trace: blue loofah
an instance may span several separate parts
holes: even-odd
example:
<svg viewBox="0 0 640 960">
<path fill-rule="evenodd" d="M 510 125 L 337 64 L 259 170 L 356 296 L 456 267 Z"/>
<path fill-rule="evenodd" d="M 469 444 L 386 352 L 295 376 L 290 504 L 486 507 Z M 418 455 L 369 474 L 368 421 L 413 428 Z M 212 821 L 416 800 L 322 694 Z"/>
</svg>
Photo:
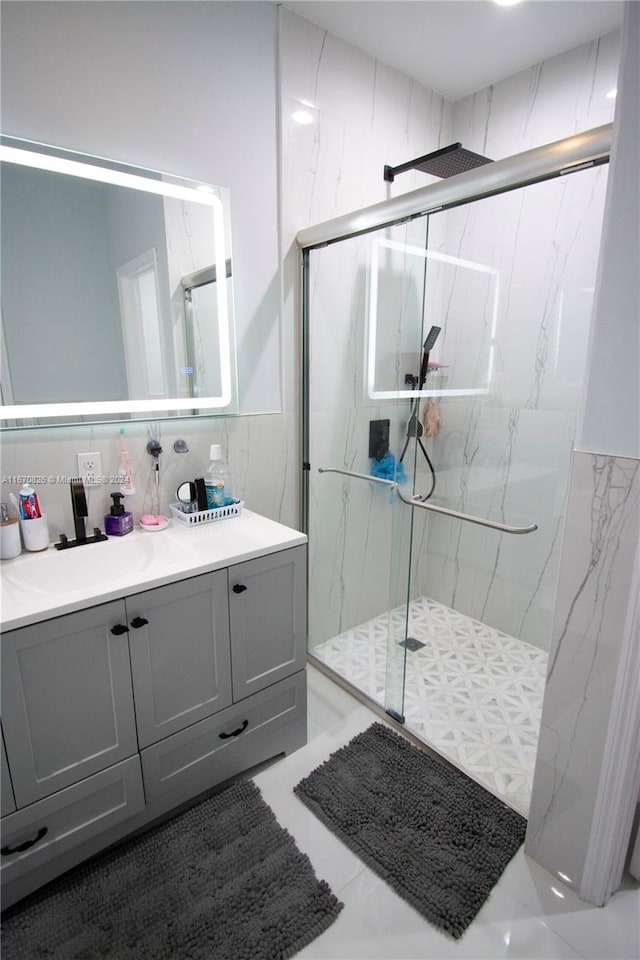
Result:
<svg viewBox="0 0 640 960">
<path fill-rule="evenodd" d="M 371 467 L 370 471 L 372 475 L 381 479 L 390 480 L 401 484 L 406 482 L 406 476 L 402 462 L 397 462 L 393 454 L 388 450 L 380 460 L 373 459 L 371 462 Z"/>
</svg>

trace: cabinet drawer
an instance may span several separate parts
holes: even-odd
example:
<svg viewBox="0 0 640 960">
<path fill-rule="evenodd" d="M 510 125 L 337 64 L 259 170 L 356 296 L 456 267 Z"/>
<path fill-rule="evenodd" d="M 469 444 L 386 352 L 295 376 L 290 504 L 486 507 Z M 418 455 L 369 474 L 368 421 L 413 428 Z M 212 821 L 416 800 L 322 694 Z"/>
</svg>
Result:
<svg viewBox="0 0 640 960">
<path fill-rule="evenodd" d="M 240 771 L 281 752 L 303 745 L 306 739 L 306 674 L 304 670 L 257 694 L 142 751 L 142 765 L 147 801 L 156 803 L 158 810 L 167 809 L 209 788 Z M 279 732 L 292 724 L 297 724 L 301 735 L 295 743 L 279 738 Z"/>
<path fill-rule="evenodd" d="M 144 809 L 144 797 L 139 759 L 136 755 L 10 815 L 2 819 L 1 874 L 3 885 L 59 856 Z M 25 851 L 15 849 L 35 840 Z"/>
</svg>

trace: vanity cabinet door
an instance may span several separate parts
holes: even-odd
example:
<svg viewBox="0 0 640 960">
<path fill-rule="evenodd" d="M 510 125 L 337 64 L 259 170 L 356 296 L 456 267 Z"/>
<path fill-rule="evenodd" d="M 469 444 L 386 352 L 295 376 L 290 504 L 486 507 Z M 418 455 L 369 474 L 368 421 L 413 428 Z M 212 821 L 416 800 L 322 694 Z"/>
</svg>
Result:
<svg viewBox="0 0 640 960">
<path fill-rule="evenodd" d="M 307 610 L 306 605 L 306 546 L 299 546 L 229 567 L 229 593 L 234 701 L 242 699 L 304 668 L 306 661 Z"/>
<path fill-rule="evenodd" d="M 0 775 L 1 801 L 0 808 L 2 818 L 16 809 L 4 744 L 3 736 L 0 734 L 1 764 Z"/>
<path fill-rule="evenodd" d="M 227 574 L 225 570 L 199 576 L 145 592 L 126 599 L 139 745 L 143 748 L 219 711 L 231 704 L 231 677 L 227 588 Z"/>
<path fill-rule="evenodd" d="M 20 808 L 51 794 L 134 754 L 137 750 L 137 744 L 124 602 L 116 601 L 5 633 L 2 638 L 2 685 L 3 731 L 16 804 Z"/>
</svg>

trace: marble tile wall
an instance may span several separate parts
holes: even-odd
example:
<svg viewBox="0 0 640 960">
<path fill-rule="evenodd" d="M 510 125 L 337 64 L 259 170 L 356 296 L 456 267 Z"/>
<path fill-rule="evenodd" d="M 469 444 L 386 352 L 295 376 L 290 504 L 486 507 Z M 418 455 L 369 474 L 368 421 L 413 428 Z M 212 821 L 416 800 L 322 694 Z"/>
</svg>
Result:
<svg viewBox="0 0 640 960">
<path fill-rule="evenodd" d="M 608 169 L 600 168 L 554 181 L 539 184 L 447 212 L 441 250 L 446 253 L 491 266 L 496 272 L 496 313 L 483 327 L 473 313 L 473 298 L 465 295 L 466 271 L 458 271 L 452 290 L 444 290 L 440 314 L 444 332 L 461 327 L 455 338 L 443 337 L 450 383 L 455 387 L 461 374 L 467 380 L 485 376 L 488 394 L 477 398 L 441 399 L 442 430 L 432 446 L 441 481 L 436 489 L 446 505 L 513 525 L 538 524 L 538 531 L 526 536 L 503 535 L 434 517 L 431 522 L 425 592 L 436 599 L 508 633 L 548 651 L 567 487 L 569 462 L 582 390 Z M 485 370 L 474 373 L 472 363 L 480 363 Z M 471 320 L 465 326 L 460 315 Z"/>
<path fill-rule="evenodd" d="M 617 101 L 596 294 L 587 364 L 582 429 L 571 470 L 567 521 L 563 542 L 553 632 L 526 848 L 538 862 L 567 881 L 588 901 L 602 906 L 621 882 L 640 791 L 640 733 L 639 684 L 640 472 L 638 422 L 638 300 L 637 254 L 640 231 L 636 158 L 640 147 L 638 61 L 640 42 L 640 6 L 627 2 L 623 27 Z"/>
<path fill-rule="evenodd" d="M 621 639 L 632 626 L 628 618 L 630 600 L 637 589 L 637 552 L 640 539 L 640 464 L 639 460 L 574 452 L 571 471 L 571 496 L 567 519 L 557 603 L 526 848 L 529 854 L 580 892 L 602 769 L 620 657 Z M 615 829 L 610 809 L 607 824 L 610 831 Z"/>
<path fill-rule="evenodd" d="M 179 483 L 204 475 L 209 462 L 209 445 L 220 442 L 231 466 L 233 493 L 244 499 L 248 508 L 294 527 L 298 525 L 295 500 L 288 493 L 295 488 L 294 459 L 290 449 L 291 436 L 296 433 L 296 419 L 290 414 L 136 422 L 126 426 L 126 438 L 132 464 L 136 493 L 126 500 L 127 509 L 133 510 L 135 517 L 147 512 L 167 513 Z M 119 423 L 27 430 L 5 435 L 2 446 L 2 501 L 6 500 L 9 490 L 18 491 L 22 477 L 31 477 L 48 518 L 51 537 L 56 540 L 60 532 L 73 533 L 73 524 L 68 480 L 77 475 L 76 452 L 100 452 L 104 478 L 117 477 L 119 462 Z M 103 520 L 110 504 L 109 493 L 117 489 L 117 484 L 106 482 L 88 489 L 89 524 L 103 526 Z M 150 437 L 159 439 L 163 451 L 160 457 L 160 483 L 156 491 L 151 458 L 145 449 Z M 186 438 L 189 453 L 175 453 L 172 446 L 177 438 Z"/>
<path fill-rule="evenodd" d="M 608 123 L 613 119 L 614 101 L 605 95 L 616 87 L 620 39 L 618 32 L 586 44 L 581 45 L 455 102 L 453 128 L 455 139 L 463 142 L 464 146 L 495 160 Z"/>
<path fill-rule="evenodd" d="M 537 521 L 540 530 L 530 538 L 502 536 L 441 518 L 418 516 L 413 544 L 412 588 L 547 650 L 549 646 L 569 464 L 582 385 L 607 170 L 601 170 L 495 199 L 430 218 L 431 249 L 494 266 L 500 279 L 500 309 L 492 380 L 485 398 L 442 400 L 443 430 L 427 444 L 437 465 L 439 502 L 515 524 Z M 613 102 L 604 96 L 616 83 L 618 36 L 578 48 L 451 106 L 423 110 L 422 125 L 400 127 L 390 91 L 410 102 L 408 81 L 308 23 L 283 10 L 282 36 L 285 250 L 295 230 L 384 198 L 379 168 L 455 140 L 497 159 L 612 120 Z M 368 472 L 368 420 L 389 416 L 396 456 L 403 442 L 409 404 L 396 401 L 376 406 L 365 399 L 363 361 L 369 253 L 365 238 L 311 253 L 312 384 L 311 463 Z M 387 509 L 385 493 L 347 480 L 313 476 L 311 484 L 311 635 L 319 641 L 383 611 L 390 593 L 396 594 L 398 531 L 404 528 Z M 438 348 L 452 386 L 485 375 L 492 330 L 477 314 L 470 286 L 440 278 L 430 308 L 445 318 Z M 298 263 L 294 257 L 285 260 L 285 315 L 290 315 Z M 302 126 L 291 118 L 304 101 L 315 122 Z M 429 178 L 412 174 L 414 183 L 398 181 L 385 192 L 427 184 Z M 421 463 L 415 489 L 423 489 L 430 479 Z M 433 97 L 422 91 L 424 108 L 433 107 Z"/>
<path fill-rule="evenodd" d="M 390 184 L 383 180 L 384 164 L 396 165 L 451 142 L 452 107 L 440 96 L 307 21 L 281 8 L 280 25 L 282 155 L 282 233 L 285 330 L 299 331 L 299 255 L 294 236 L 302 228 L 422 186 L 433 179 L 411 171 Z M 335 466 L 367 473 L 369 420 L 395 415 L 387 406 L 363 400 L 364 329 L 369 239 L 327 248 L 312 261 L 311 284 L 314 315 L 312 376 L 316 385 L 311 434 L 310 624 L 311 644 L 399 603 L 406 592 L 409 554 L 398 547 L 407 538 L 406 515 L 397 516 L 384 490 L 356 481 L 316 473 L 317 466 Z M 396 416 L 392 428 L 396 449 L 400 441 L 400 421 Z M 295 347 L 290 354 L 292 365 L 299 362 Z M 298 123 L 301 110 L 312 122 Z"/>
</svg>

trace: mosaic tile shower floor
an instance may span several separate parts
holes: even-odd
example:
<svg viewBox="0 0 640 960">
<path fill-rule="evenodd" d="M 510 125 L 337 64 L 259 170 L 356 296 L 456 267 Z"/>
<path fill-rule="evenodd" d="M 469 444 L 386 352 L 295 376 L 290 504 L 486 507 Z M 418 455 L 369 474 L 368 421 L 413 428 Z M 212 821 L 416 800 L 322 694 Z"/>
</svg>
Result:
<svg viewBox="0 0 640 960">
<path fill-rule="evenodd" d="M 410 603 L 408 635 L 425 645 L 416 650 L 407 649 L 404 715 L 407 729 L 520 812 L 528 815 L 547 666 L 547 653 L 423 596 Z M 402 640 L 404 628 L 404 607 L 379 616 L 312 648 L 313 655 L 377 703 L 384 705 L 388 632 Z"/>
</svg>

